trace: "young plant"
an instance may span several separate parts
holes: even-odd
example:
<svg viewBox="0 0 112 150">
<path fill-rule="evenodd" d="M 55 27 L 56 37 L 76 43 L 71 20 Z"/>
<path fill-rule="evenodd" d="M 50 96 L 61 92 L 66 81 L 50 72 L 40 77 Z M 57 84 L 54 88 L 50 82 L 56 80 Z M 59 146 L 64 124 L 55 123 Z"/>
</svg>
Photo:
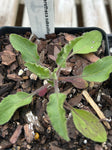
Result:
<svg viewBox="0 0 112 150">
<path fill-rule="evenodd" d="M 55 130 L 61 137 L 67 141 L 71 140 L 68 138 L 67 125 L 66 113 L 64 107 L 64 103 L 70 108 L 72 116 L 73 116 L 73 121 L 76 127 L 85 137 L 89 138 L 94 141 L 101 142 L 105 142 L 107 138 L 107 135 L 105 130 L 99 119 L 94 115 L 91 113 L 84 110 L 82 110 L 74 108 L 66 102 L 66 97 L 67 97 L 64 93 L 60 93 L 59 87 L 58 86 L 58 82 L 63 79 L 63 81 L 69 82 L 73 82 L 76 78 L 77 77 L 60 77 L 60 72 L 61 68 L 65 68 L 66 66 L 66 62 L 68 58 L 75 54 L 86 54 L 88 53 L 97 51 L 101 44 L 102 40 L 102 35 L 99 31 L 95 30 L 94 31 L 88 32 L 77 38 L 76 38 L 68 43 L 68 44 L 64 46 L 58 55 L 56 61 L 57 65 L 57 69 L 56 67 L 52 73 L 48 68 L 47 68 L 41 65 L 39 60 L 40 58 L 37 52 L 37 45 L 36 45 L 27 39 L 15 34 L 11 34 L 10 37 L 10 41 L 13 47 L 17 50 L 21 52 L 23 60 L 25 61 L 25 65 L 29 70 L 37 75 L 40 79 L 44 79 L 48 80 L 48 84 L 44 85 L 46 86 L 41 87 L 31 94 L 30 94 L 23 92 L 19 92 L 13 95 L 10 95 L 3 99 L 0 104 L 0 125 L 2 125 L 10 120 L 10 119 L 14 113 L 18 108 L 31 103 L 33 95 L 38 94 L 42 96 L 46 93 L 47 89 L 47 88 L 50 84 L 54 87 L 55 91 L 55 93 L 51 94 L 49 97 L 49 101 L 47 105 L 47 112 L 52 125 Z M 108 56 L 101 59 L 100 59 L 96 62 L 89 65 L 84 68 L 82 75 L 78 77 L 84 80 L 98 82 L 102 82 L 108 79 L 109 75 L 112 71 L 112 56 Z"/>
</svg>

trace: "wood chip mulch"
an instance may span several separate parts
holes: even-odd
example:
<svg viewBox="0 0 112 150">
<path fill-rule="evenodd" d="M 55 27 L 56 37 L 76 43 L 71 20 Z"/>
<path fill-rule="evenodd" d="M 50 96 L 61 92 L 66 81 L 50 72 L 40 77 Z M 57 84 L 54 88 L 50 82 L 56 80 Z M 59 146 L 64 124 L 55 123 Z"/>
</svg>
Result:
<svg viewBox="0 0 112 150">
<path fill-rule="evenodd" d="M 67 115 L 67 119 L 68 131 L 70 139 L 71 139 L 69 143 L 59 137 L 57 133 L 53 130 L 46 111 L 46 106 L 48 102 L 48 96 L 55 90 L 50 87 L 44 97 L 37 95 L 34 96 L 31 104 L 18 109 L 13 116 L 9 122 L 3 125 L 0 125 L 0 149 L 13 150 L 75 150 L 112 150 L 112 128 L 110 130 L 106 129 L 108 136 L 108 140 L 104 143 L 100 143 L 94 142 L 88 139 L 78 132 L 75 127 L 68 109 L 65 107 Z M 42 86 L 47 81 L 41 80 L 33 74 L 26 68 L 19 52 L 13 49 L 9 41 L 9 35 L 5 35 L 0 37 L 0 97 L 0 102 L 5 97 L 10 94 L 14 94 L 19 91 L 30 93 Z M 78 35 L 62 34 L 57 35 L 50 36 L 47 40 L 34 40 L 35 43 L 38 44 L 38 52 L 41 58 L 41 62 L 52 71 L 56 66 L 55 62 L 57 54 L 66 43 Z M 111 77 L 105 82 L 100 84 L 96 83 L 88 83 L 88 91 L 90 95 L 94 100 L 108 119 L 111 127 L 112 127 L 112 78 Z M 59 85 L 60 87 L 60 91 L 67 94 L 67 99 L 68 103 L 75 107 L 93 112 L 96 116 L 96 113 L 90 105 L 86 101 L 82 94 L 82 90 L 86 88 L 82 80 L 80 80 L 80 86 L 78 85 L 79 79 L 73 83 L 65 83 L 60 81 Z M 67 68 L 61 70 L 61 75 L 66 76 L 80 75 L 86 65 L 90 64 L 91 59 L 86 58 L 80 55 L 73 55 L 67 62 Z M 96 54 L 99 54 L 93 58 L 97 59 L 104 54 L 104 50 L 100 51 L 101 52 Z M 29 38 L 31 33 L 26 33 L 25 37 Z M 39 138 L 36 139 L 35 136 L 38 132 Z"/>
</svg>

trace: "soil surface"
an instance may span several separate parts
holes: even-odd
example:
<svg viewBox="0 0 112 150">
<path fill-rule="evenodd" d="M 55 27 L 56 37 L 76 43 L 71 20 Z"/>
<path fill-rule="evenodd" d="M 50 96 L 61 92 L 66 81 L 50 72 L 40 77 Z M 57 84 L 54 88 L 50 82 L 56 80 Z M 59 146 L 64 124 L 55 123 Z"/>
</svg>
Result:
<svg viewBox="0 0 112 150">
<path fill-rule="evenodd" d="M 54 131 L 52 127 L 46 111 L 46 106 L 48 102 L 49 95 L 54 92 L 54 88 L 49 87 L 48 91 L 41 95 L 42 94 L 34 96 L 31 104 L 18 109 L 13 116 L 9 122 L 5 124 L 0 126 L 0 149 L 13 150 L 75 150 L 112 150 L 112 128 L 110 129 L 105 128 L 107 132 L 108 136 L 107 142 L 103 143 L 98 143 L 86 138 L 81 134 L 77 130 L 74 125 L 71 117 L 70 112 L 67 108 L 66 104 L 64 105 L 66 112 L 69 137 L 71 138 L 70 142 L 67 142 L 58 136 L 58 134 Z M 0 37 L 0 102 L 2 99 L 10 94 L 14 94 L 19 91 L 23 91 L 29 93 L 33 92 L 40 87 L 46 84 L 46 80 L 41 80 L 36 76 L 29 71 L 24 65 L 21 55 L 18 51 L 14 50 L 9 41 L 9 34 L 4 36 Z M 68 82 L 64 82 L 60 81 L 59 84 L 60 91 L 65 93 L 67 96 L 67 102 L 74 107 L 86 110 L 92 112 L 97 116 L 95 112 L 82 95 L 82 90 L 86 89 L 109 121 L 110 126 L 112 126 L 112 80 L 111 76 L 108 80 L 103 83 L 88 83 L 88 87 L 86 87 L 83 81 L 76 80 L 73 84 Z M 38 52 L 41 58 L 41 63 L 52 71 L 56 66 L 55 60 L 62 47 L 66 44 L 72 39 L 80 35 L 72 35 L 65 33 L 61 33 L 57 35 L 48 35 L 46 40 L 37 40 L 34 36 L 32 41 L 38 45 Z M 74 55 L 67 60 L 67 65 L 66 69 L 61 69 L 61 76 L 73 76 L 81 74 L 85 66 L 96 61 L 100 57 L 104 57 L 104 50 L 102 46 L 98 51 L 98 52 L 89 56 Z M 30 38 L 30 33 L 26 33 L 23 37 Z"/>
</svg>

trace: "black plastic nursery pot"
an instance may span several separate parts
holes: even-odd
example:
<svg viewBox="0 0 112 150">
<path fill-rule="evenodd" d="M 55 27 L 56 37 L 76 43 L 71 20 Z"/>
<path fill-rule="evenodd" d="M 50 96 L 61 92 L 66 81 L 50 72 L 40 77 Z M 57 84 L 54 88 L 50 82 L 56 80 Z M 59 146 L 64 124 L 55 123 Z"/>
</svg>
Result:
<svg viewBox="0 0 112 150">
<path fill-rule="evenodd" d="M 33 113 L 35 107 L 36 112 L 37 110 L 41 108 L 41 106 L 45 107 L 47 102 L 40 98 L 38 109 L 36 109 L 37 105 L 38 104 L 35 104 L 37 101 L 33 104 L 32 104 L 31 108 L 25 107 L 26 110 L 24 110 L 21 108 L 20 107 L 21 110 L 18 110 L 18 116 L 19 112 L 21 117 L 18 117 L 17 122 L 12 118 L 12 119 L 9 124 L 12 124 L 9 126 L 10 128 L 10 132 L 12 132 L 9 136 L 5 135 L 3 134 L 7 134 L 7 125 L 5 126 L 4 124 L 4 131 L 1 130 L 2 129 L 0 125 L 0 139 L 2 142 L 0 141 L 0 146 L 5 144 L 3 144 L 4 140 L 6 142 L 5 145 L 6 145 L 5 149 L 7 148 L 11 148 L 6 150 L 12 150 L 12 148 L 16 149 L 21 149 L 21 147 L 18 147 L 20 141 L 23 150 L 27 148 L 28 146 L 28 149 L 48 150 L 61 149 L 59 150 L 64 150 L 68 149 L 65 147 L 69 147 L 69 150 L 82 149 L 89 149 L 94 150 L 94 146 L 95 148 L 95 150 L 100 149 L 102 149 L 102 147 L 101 143 L 95 143 L 95 142 L 85 138 L 85 137 L 77 132 L 77 131 L 73 133 L 75 135 L 76 139 L 72 137 L 73 138 L 70 137 L 72 140 L 68 143 L 59 137 L 59 138 L 57 138 L 58 136 L 53 129 L 48 123 L 47 125 L 47 121 L 42 124 L 45 126 L 45 133 L 42 132 L 44 131 L 40 131 L 40 139 L 36 141 L 35 139 L 32 143 L 25 142 L 27 141 L 26 138 L 27 138 L 24 133 L 24 125 L 27 124 L 28 126 L 28 122 L 24 119 L 24 117 L 30 108 Z M 67 33 L 71 34 L 80 35 L 85 32 L 88 32 L 93 30 L 97 30 L 101 32 L 102 34 L 104 46 L 103 49 L 105 50 L 104 55 L 106 56 L 110 55 L 109 48 L 112 47 L 112 36 L 111 34 L 109 35 L 105 33 L 102 29 L 95 27 L 80 27 L 76 28 L 55 28 L 55 32 L 56 34 L 63 33 Z M 1 27 L 0 30 L 0 37 L 4 38 L 5 34 L 8 38 L 7 34 L 8 35 L 12 33 L 15 33 L 19 35 L 23 35 L 30 31 L 31 34 L 31 28 L 25 27 L 11 27 L 5 26 L 7 27 Z M 19 89 L 18 91 L 22 89 L 22 90 L 25 89 L 26 91 L 26 88 L 22 88 L 22 86 L 21 85 L 25 83 L 23 82 L 26 82 L 26 79 L 21 77 L 23 80 L 21 80 L 16 82 L 9 78 L 7 78 L 7 75 L 4 70 L 6 69 L 8 70 L 7 72 L 9 75 L 10 65 L 6 66 L 5 65 L 1 67 L 4 69 L 0 69 L 2 71 L 6 78 L 6 81 L 4 85 L 6 84 L 10 86 L 10 83 L 9 85 L 9 81 L 12 85 L 11 86 L 14 87 L 16 87 L 16 91 L 15 88 L 12 94 Z M 13 143 L 10 143 L 10 138 L 14 132 L 17 127 L 18 123 L 17 125 L 18 120 L 20 124 L 18 125 L 22 125 L 21 133 L 22 132 L 23 133 L 21 137 L 22 140 L 19 139 L 19 140 L 15 142 L 15 146 Z M 30 79 L 30 75 L 27 75 L 25 72 L 25 77 L 28 76 L 28 83 L 31 83 L 32 88 L 33 87 L 30 91 L 32 90 L 33 91 L 34 89 L 38 85 L 34 82 L 37 82 L 38 81 L 31 81 Z M 18 65 L 14 72 L 14 73 L 18 75 L 18 72 L 21 67 Z M 78 91 L 76 87 L 76 92 L 80 95 L 81 92 L 79 88 Z M 38 80 L 39 84 L 39 86 L 43 84 L 43 81 Z M 71 123 L 69 127 L 71 130 L 75 126 L 70 126 L 72 125 Z M 0 47 L 2 50 L 2 45 L 1 47 L 2 42 L 0 40 Z M 105 100 L 107 97 L 106 98 L 104 94 L 104 99 L 106 102 L 104 103 L 109 102 Z M 67 87 L 71 88 L 71 84 Z M 50 131 L 49 130 L 54 131 L 51 134 Z M 4 97 L 8 95 L 9 93 L 7 94 L 6 92 L 6 94 Z M 87 110 L 88 105 L 84 105 L 86 106 Z M 6 136 L 6 138 L 3 139 L 3 135 L 4 137 Z M 10 75 L 13 72 L 10 71 Z M 35 84 L 36 86 L 32 86 L 33 84 Z M 1 97 L 0 102 L 2 99 L 2 97 L 0 94 Z M 21 122 L 19 119 L 21 118 L 22 116 Z M 14 88 L 11 88 L 11 92 L 12 92 L 12 89 Z M 111 135 L 112 133 L 112 128 L 111 130 Z M 19 56 L 19 54 L 15 55 L 18 56 Z M 48 117 L 46 117 L 48 120 L 49 121 Z M 48 130 L 48 129 L 48 127 L 51 129 Z M 47 129 L 48 131 L 49 132 L 47 134 Z M 111 145 L 110 148 L 109 150 L 111 150 Z M 8 80 L 8 84 L 6 83 Z M 51 88 L 51 92 L 52 94 L 52 90 Z M 92 94 L 96 96 L 94 93 Z M 109 105 L 111 102 L 107 105 L 109 106 Z M 56 140 L 58 139 L 58 143 Z M 66 86 L 65 84 L 63 87 Z M 9 38 L 6 39 L 10 40 L 9 39 Z M 21 84 L 19 82 L 21 81 Z M 45 98 L 47 97 L 48 99 L 47 95 Z M 70 131 L 71 133 L 73 132 L 71 131 Z M 20 132 L 19 136 L 21 134 Z M 85 142 L 88 142 L 88 145 L 87 143 Z M 15 71 L 16 70 L 17 68 L 17 71 Z M 43 103 L 42 105 L 40 104 Z M 45 143 L 45 148 L 44 146 Z M 45 101 L 45 105 L 44 103 Z M 6 133 L 5 131 L 6 129 Z"/>
<path fill-rule="evenodd" d="M 112 44 L 112 36 L 110 33 L 109 35 L 104 32 L 105 31 L 97 27 L 78 27 L 76 28 L 55 28 L 55 33 L 57 34 L 61 32 L 64 33 L 74 34 L 78 34 L 94 30 L 97 30 L 101 32 L 103 37 L 105 48 L 105 55 L 109 55 L 110 54 L 109 49 L 110 46 L 111 48 Z M 25 34 L 27 32 L 31 32 L 31 28 L 27 27 L 18 27 L 4 26 L 6 27 L 1 27 L 0 30 L 0 36 L 2 35 L 14 33 L 19 34 Z"/>
</svg>

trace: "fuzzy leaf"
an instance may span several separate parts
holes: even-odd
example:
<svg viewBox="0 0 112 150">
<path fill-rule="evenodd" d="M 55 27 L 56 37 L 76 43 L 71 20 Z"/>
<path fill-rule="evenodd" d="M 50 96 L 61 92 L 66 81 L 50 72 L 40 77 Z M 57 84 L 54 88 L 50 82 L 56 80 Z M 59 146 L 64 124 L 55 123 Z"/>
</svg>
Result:
<svg viewBox="0 0 112 150">
<path fill-rule="evenodd" d="M 50 79 L 51 77 L 51 73 L 49 69 L 45 67 L 43 67 L 34 63 L 25 63 L 25 65 L 29 70 L 35 74 L 41 79 Z"/>
<path fill-rule="evenodd" d="M 112 71 L 112 56 L 108 56 L 106 57 L 105 57 L 101 59 L 100 59 L 96 62 L 89 65 L 84 68 L 82 75 L 82 77 L 84 80 L 98 82 L 102 82 L 108 79 L 109 77 L 109 75 Z"/>
<path fill-rule="evenodd" d="M 76 43 L 83 38 L 81 37 L 77 37 L 79 38 L 76 38 L 68 43 L 68 44 L 64 46 L 60 52 L 60 54 L 59 52 L 56 60 L 56 63 L 60 66 L 64 68 L 66 67 L 66 61 L 69 54 L 73 48 Z"/>
<path fill-rule="evenodd" d="M 65 115 L 65 111 L 63 107 L 63 104 L 66 98 L 66 95 L 61 93 L 53 93 L 55 94 L 51 94 L 49 98 L 49 103 L 47 105 L 47 112 L 50 119 L 51 123 L 53 127 L 60 136 L 67 141 L 69 141 L 69 138 L 67 132 L 67 123 Z"/>
<path fill-rule="evenodd" d="M 86 32 L 87 33 L 83 34 L 82 39 L 75 44 L 73 48 L 73 54 L 87 54 L 88 53 L 97 51 L 101 44 L 102 39 L 102 35 L 101 32 L 100 32 L 97 30 L 92 30 L 94 31 Z"/>
<path fill-rule="evenodd" d="M 23 37 L 16 34 L 11 34 L 10 37 L 10 41 L 12 45 L 16 50 L 21 52 L 23 60 L 26 62 L 38 63 L 36 62 L 39 60 L 39 56 L 37 52 L 37 45 L 33 43 L 29 40 L 25 38 L 23 38 Z"/>
<path fill-rule="evenodd" d="M 18 108 L 31 103 L 32 99 L 32 96 L 29 96 L 31 95 L 24 92 L 19 92 L 13 95 L 10 95 L 3 99 L 1 103 L 0 104 L 0 125 L 2 125 L 9 121 L 14 113 Z"/>
<path fill-rule="evenodd" d="M 107 135 L 105 130 L 103 126 L 100 122 L 98 118 L 91 113 L 84 110 L 74 109 L 74 112 L 72 109 L 73 121 L 77 129 L 80 132 L 86 137 L 94 141 L 99 142 L 105 142 L 107 139 Z"/>
</svg>

